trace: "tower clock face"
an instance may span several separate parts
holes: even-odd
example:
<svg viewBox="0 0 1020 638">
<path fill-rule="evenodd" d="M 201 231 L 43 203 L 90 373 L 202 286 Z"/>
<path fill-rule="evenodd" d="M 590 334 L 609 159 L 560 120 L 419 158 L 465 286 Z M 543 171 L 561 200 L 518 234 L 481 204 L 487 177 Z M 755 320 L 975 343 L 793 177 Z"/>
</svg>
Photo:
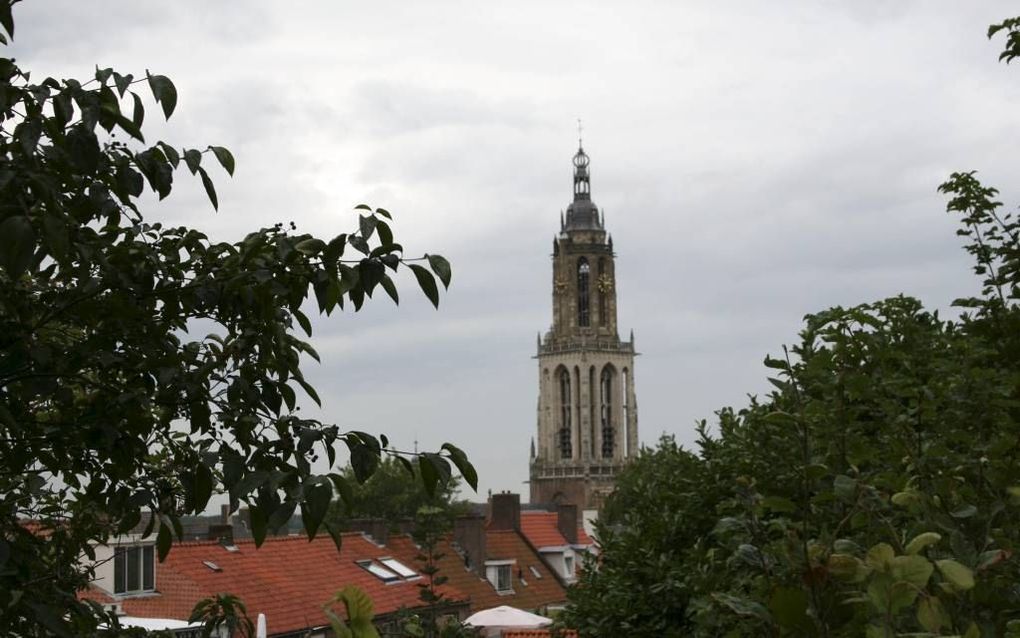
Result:
<svg viewBox="0 0 1020 638">
<path fill-rule="evenodd" d="M 613 283 L 611 278 L 607 274 L 603 274 L 598 277 L 597 284 L 599 290 L 604 293 L 611 291 L 613 288 Z"/>
</svg>

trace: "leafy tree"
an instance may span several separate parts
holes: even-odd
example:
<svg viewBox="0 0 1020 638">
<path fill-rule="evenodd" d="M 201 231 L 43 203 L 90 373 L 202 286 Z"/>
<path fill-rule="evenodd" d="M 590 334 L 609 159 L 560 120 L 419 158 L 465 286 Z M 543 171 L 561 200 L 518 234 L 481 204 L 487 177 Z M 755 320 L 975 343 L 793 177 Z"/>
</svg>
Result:
<svg viewBox="0 0 1020 638">
<path fill-rule="evenodd" d="M 739 411 L 720 410 L 717 434 L 710 435 L 702 422 L 697 456 L 680 449 L 667 438 L 626 469 L 597 534 L 603 546 L 599 565 L 590 564 L 571 594 L 565 621 L 585 635 L 616 635 L 621 627 L 630 635 L 751 636 L 1020 636 L 1020 527 L 1015 524 L 1020 508 L 1020 220 L 1002 213 L 996 190 L 981 184 L 972 173 L 955 173 L 941 186 L 983 283 L 980 295 L 955 301 L 963 317 L 947 321 L 905 296 L 849 308 L 835 308 L 808 316 L 798 345 L 764 364 L 775 371 L 774 392 Z M 1015 34 L 1020 21 L 1011 20 L 991 29 Z"/>
<path fill-rule="evenodd" d="M 347 466 L 341 473 L 351 487 L 350 493 L 346 499 L 333 502 L 326 519 L 338 528 L 345 528 L 349 519 L 363 517 L 384 519 L 395 529 L 400 521 L 415 519 L 422 507 L 437 507 L 445 518 L 450 519 L 460 514 L 467 513 L 470 505 L 465 501 L 455 499 L 460 481 L 454 476 L 436 485 L 432 493 L 428 491 L 420 477 L 420 461 L 406 464 L 394 458 L 384 458 L 379 464 L 372 476 L 363 483 L 357 483 L 353 467 Z"/>
<path fill-rule="evenodd" d="M 241 638 L 255 638 L 255 626 L 247 613 L 247 609 L 243 602 L 235 596 L 228 594 L 217 594 L 208 598 L 201 600 L 195 605 L 189 618 L 189 622 L 202 624 L 202 638 L 208 638 L 221 635 L 221 630 L 225 631 L 227 636 Z"/>
<path fill-rule="evenodd" d="M 104 620 L 96 607 L 76 600 L 94 574 L 95 546 L 148 520 L 162 561 L 181 532 L 180 516 L 203 512 L 213 492 L 225 491 L 233 508 L 248 504 L 256 543 L 300 508 L 308 536 L 316 536 L 334 493 L 350 494 L 351 475 L 313 472 L 313 462 L 324 458 L 332 469 L 340 444 L 348 449 L 355 483 L 370 477 L 388 444 L 387 439 L 298 416 L 298 391 L 320 401 L 299 367 L 301 356 L 319 357 L 295 329 L 311 335 L 308 309 L 327 315 L 340 308 L 356 311 L 380 288 L 397 303 L 396 273 L 408 269 L 431 303 L 439 305 L 438 279 L 446 287 L 452 274 L 448 262 L 437 254 L 407 259 L 390 226 L 391 213 L 362 205 L 356 230 L 323 239 L 296 232 L 294 225 L 255 229 L 237 241 L 214 241 L 197 230 L 148 222 L 137 201 L 147 188 L 162 199 L 170 195 L 175 175 L 185 169 L 201 180 L 214 208 L 218 205 L 209 162 L 233 174 L 235 159 L 224 147 L 180 148 L 162 141 L 148 146 L 141 130 L 146 113 L 142 92 L 149 91 L 166 119 L 175 112 L 178 91 L 167 77 L 146 72 L 143 78 L 99 68 L 89 81 L 47 78 L 38 83 L 7 57 L 0 59 L 0 625 L 15 635 L 89 635 Z M 453 462 L 474 488 L 475 474 L 460 449 L 446 444 L 441 452 L 419 455 L 428 490 L 450 475 Z M 14 37 L 13 0 L 0 0 L 0 43 Z"/>
</svg>

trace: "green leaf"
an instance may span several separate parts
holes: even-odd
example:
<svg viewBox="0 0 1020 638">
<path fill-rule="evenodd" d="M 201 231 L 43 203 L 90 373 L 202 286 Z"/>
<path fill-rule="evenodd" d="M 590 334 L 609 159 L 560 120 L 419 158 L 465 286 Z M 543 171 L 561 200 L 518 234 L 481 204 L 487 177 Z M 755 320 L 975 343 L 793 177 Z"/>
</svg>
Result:
<svg viewBox="0 0 1020 638">
<path fill-rule="evenodd" d="M 190 171 L 194 174 L 199 170 L 202 158 L 202 153 L 194 149 L 186 149 L 184 152 L 184 160 Z"/>
<path fill-rule="evenodd" d="M 0 224 L 0 263 L 12 279 L 16 279 L 31 266 L 36 246 L 36 236 L 28 217 L 22 215 L 10 216 Z"/>
<path fill-rule="evenodd" d="M 438 472 L 431 462 L 428 462 L 423 456 L 418 458 L 418 467 L 426 493 L 431 497 L 435 494 L 435 490 L 436 486 L 439 481 L 439 476 Z"/>
<path fill-rule="evenodd" d="M 204 510 L 210 499 L 213 491 L 213 475 L 209 468 L 205 464 L 201 463 L 196 466 L 193 481 L 194 512 L 200 513 Z"/>
<path fill-rule="evenodd" d="M 114 83 L 118 91 L 120 97 L 123 97 L 125 93 L 128 89 L 134 77 L 130 74 L 123 76 L 116 72 L 113 72 Z"/>
<path fill-rule="evenodd" d="M 321 401 L 317 393 L 311 385 L 307 383 L 304 379 L 300 377 L 296 379 L 301 386 L 309 397 L 313 399 L 317 405 L 321 406 Z"/>
<path fill-rule="evenodd" d="M 333 541 L 338 554 L 342 551 L 342 530 L 334 525 L 328 520 L 326 520 L 325 525 L 327 532 Z"/>
<path fill-rule="evenodd" d="M 750 617 L 754 617 L 770 623 L 772 619 L 767 609 L 762 605 L 752 600 L 746 599 L 723 593 L 711 593 L 712 598 L 740 616 Z"/>
<path fill-rule="evenodd" d="M 133 104 L 132 122 L 136 128 L 140 129 L 144 121 L 144 107 L 140 98 L 137 94 L 132 92 Z M 174 165 L 176 166 L 176 161 L 173 161 Z"/>
<path fill-rule="evenodd" d="M 14 36 L 14 23 L 12 15 L 12 2 L 2 2 L 0 5 L 0 23 L 12 40 Z"/>
<path fill-rule="evenodd" d="M 351 454 L 350 463 L 355 475 L 356 480 L 360 483 L 367 481 L 375 471 L 379 463 L 379 455 L 364 444 L 360 442 L 348 440 L 348 444 Z"/>
<path fill-rule="evenodd" d="M 322 240 L 314 237 L 312 238 L 305 239 L 295 244 L 295 249 L 305 255 L 314 256 L 318 254 L 326 248 L 326 243 Z"/>
<path fill-rule="evenodd" d="M 432 270 L 444 285 L 444 289 L 448 289 L 452 275 L 451 267 L 448 261 L 443 257 L 439 255 L 427 255 L 428 261 Z"/>
<path fill-rule="evenodd" d="M 973 517 L 978 511 L 974 505 L 969 504 L 965 504 L 950 513 L 951 516 L 955 518 L 962 519 Z"/>
<path fill-rule="evenodd" d="M 869 549 L 866 556 L 866 563 L 871 567 L 880 571 L 884 571 L 888 568 L 889 564 L 895 556 L 895 552 L 893 548 L 886 543 L 878 543 Z"/>
<path fill-rule="evenodd" d="M 162 75 L 151 75 L 147 70 L 146 73 L 148 83 L 155 99 L 161 106 L 167 120 L 169 119 L 175 109 L 178 97 L 176 89 L 170 79 Z"/>
<path fill-rule="evenodd" d="M 918 588 L 922 588 L 926 586 L 935 567 L 925 557 L 917 555 L 895 556 L 890 562 L 890 572 L 893 578 L 899 581 L 904 581 L 910 583 Z"/>
<path fill-rule="evenodd" d="M 477 491 L 477 485 L 478 479 L 476 470 L 469 461 L 466 454 L 462 450 L 450 443 L 444 443 L 440 448 L 449 452 L 450 458 L 464 479 L 473 490 Z"/>
<path fill-rule="evenodd" d="M 944 578 L 955 588 L 959 590 L 969 590 L 975 586 L 975 582 L 973 573 L 969 568 L 954 560 L 950 559 L 944 559 L 936 562 L 936 565 Z"/>
<path fill-rule="evenodd" d="M 229 150 L 220 146 L 209 146 L 208 148 L 213 152 L 220 164 L 229 175 L 233 177 L 235 166 L 235 162 L 234 158 Z"/>
<path fill-rule="evenodd" d="M 836 497 L 845 502 L 852 502 L 856 500 L 858 482 L 850 477 L 843 475 L 836 475 L 833 486 Z"/>
<path fill-rule="evenodd" d="M 311 324 L 308 318 L 304 313 L 296 309 L 292 311 L 293 316 L 295 317 L 307 336 L 312 337 L 312 329 Z"/>
<path fill-rule="evenodd" d="M 256 547 L 257 548 L 261 546 L 265 539 L 268 531 L 268 517 L 266 511 L 260 506 L 252 503 L 248 508 L 251 526 L 252 537 Z"/>
<path fill-rule="evenodd" d="M 175 170 L 178 166 L 180 161 L 180 156 L 175 148 L 161 141 L 156 144 L 163 152 L 167 159 Z"/>
<path fill-rule="evenodd" d="M 215 210 L 218 210 L 218 201 L 213 183 L 203 168 L 199 167 L 198 171 L 201 177 L 201 180 L 208 196 Z"/>
<path fill-rule="evenodd" d="M 306 533 L 310 541 L 314 539 L 328 510 L 332 495 L 329 481 L 312 484 L 305 492 L 305 500 L 301 503 L 302 518 Z"/>
<path fill-rule="evenodd" d="M 132 121 L 120 114 L 114 116 L 115 121 L 118 126 L 132 137 L 143 143 L 145 142 L 144 137 L 139 127 Z"/>
<path fill-rule="evenodd" d="M 386 209 L 380 208 L 376 208 L 375 213 L 384 217 L 392 220 L 392 215 Z"/>
<path fill-rule="evenodd" d="M 905 549 L 907 554 L 917 554 L 926 547 L 935 544 L 941 540 L 941 535 L 933 532 L 925 532 L 914 537 L 907 545 Z"/>
<path fill-rule="evenodd" d="M 397 289 L 393 281 L 386 273 L 381 275 L 380 284 L 396 305 L 399 305 L 399 297 Z"/>
<path fill-rule="evenodd" d="M 377 219 L 375 225 L 375 229 L 379 237 L 380 244 L 380 248 L 384 248 L 389 245 L 393 244 L 393 237 L 391 229 L 387 223 Z"/>
<path fill-rule="evenodd" d="M 952 621 L 938 598 L 934 596 L 924 596 L 919 603 L 916 615 L 919 622 L 924 629 L 936 634 L 940 633 L 941 628 L 950 626 Z"/>
<path fill-rule="evenodd" d="M 376 227 L 377 221 L 374 217 L 361 215 L 359 217 L 359 226 L 361 238 L 366 241 L 371 237 Z"/>
<path fill-rule="evenodd" d="M 156 544 L 159 562 L 163 562 L 171 549 L 172 541 L 172 534 L 170 526 L 168 524 L 161 522 L 157 534 Z"/>
<path fill-rule="evenodd" d="M 414 274 L 421 289 L 426 296 L 432 303 L 435 308 L 438 309 L 439 301 L 439 295 L 435 280 L 431 272 L 419 265 L 415 264 L 408 264 Z"/>
</svg>

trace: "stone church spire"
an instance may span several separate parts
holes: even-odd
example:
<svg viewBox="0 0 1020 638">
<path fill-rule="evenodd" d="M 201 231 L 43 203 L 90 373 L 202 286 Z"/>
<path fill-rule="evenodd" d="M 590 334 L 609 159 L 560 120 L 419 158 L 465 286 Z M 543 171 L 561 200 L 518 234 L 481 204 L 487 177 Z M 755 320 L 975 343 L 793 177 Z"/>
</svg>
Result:
<svg viewBox="0 0 1020 638">
<path fill-rule="evenodd" d="M 552 326 L 538 347 L 539 383 L 538 435 L 530 467 L 531 501 L 536 503 L 567 502 L 585 509 L 598 508 L 613 487 L 616 474 L 637 451 L 637 407 L 634 386 L 634 343 L 620 340 L 617 324 L 617 296 L 614 249 L 604 226 L 604 221 L 591 197 L 590 160 L 581 142 L 573 159 L 573 200 L 568 206 L 553 247 Z"/>
</svg>

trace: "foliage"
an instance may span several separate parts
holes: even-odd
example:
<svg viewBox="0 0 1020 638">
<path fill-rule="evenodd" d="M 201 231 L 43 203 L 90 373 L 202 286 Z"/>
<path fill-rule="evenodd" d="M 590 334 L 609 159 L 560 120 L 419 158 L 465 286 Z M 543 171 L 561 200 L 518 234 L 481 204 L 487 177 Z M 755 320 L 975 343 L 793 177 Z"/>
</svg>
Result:
<svg viewBox="0 0 1020 638">
<path fill-rule="evenodd" d="M 1000 61 L 1004 60 L 1008 63 L 1020 56 L 1020 17 L 1016 17 L 1002 21 L 1002 23 L 991 25 L 987 33 L 989 40 L 1001 31 L 1005 31 L 1006 41 L 1006 45 L 999 57 Z"/>
<path fill-rule="evenodd" d="M 99 68 L 89 81 L 45 79 L 37 83 L 10 58 L 0 58 L 0 626 L 17 635 L 88 635 L 103 618 L 96 606 L 76 600 L 94 574 L 95 546 L 149 521 L 143 535 L 154 534 L 161 561 L 181 534 L 180 516 L 203 512 L 213 492 L 225 491 L 233 508 L 248 504 L 256 543 L 300 508 L 308 536 L 316 536 L 334 494 L 350 497 L 352 477 L 332 470 L 340 444 L 349 450 L 354 483 L 369 479 L 388 445 L 387 439 L 298 416 L 298 390 L 320 402 L 299 366 L 302 357 L 319 358 L 295 328 L 311 337 L 308 309 L 327 315 L 340 308 L 356 311 L 380 288 L 397 303 L 396 274 L 408 268 L 431 303 L 439 305 L 438 278 L 445 288 L 450 282 L 450 264 L 438 254 L 406 259 L 390 228 L 391 213 L 361 205 L 357 228 L 327 240 L 295 232 L 295 225 L 256 229 L 234 242 L 214 241 L 197 230 L 146 221 L 137 201 L 147 188 L 162 200 L 170 194 L 175 173 L 185 168 L 200 179 L 214 208 L 219 204 L 208 169 L 211 160 L 231 175 L 236 167 L 232 154 L 222 147 L 182 148 L 160 141 L 148 146 L 141 131 L 146 112 L 141 92 L 149 91 L 166 119 L 175 112 L 178 91 L 167 77 L 146 72 L 143 78 Z M 431 490 L 451 476 L 451 463 L 474 488 L 477 476 L 460 450 L 448 443 L 440 452 L 421 454 L 424 486 Z M 0 0 L 0 26 L 13 38 L 12 1 Z M 312 462 L 324 459 L 331 470 L 317 475 Z"/>
<path fill-rule="evenodd" d="M 437 486 L 432 494 L 428 493 L 420 477 L 420 460 L 406 464 L 394 458 L 384 458 L 369 479 L 360 484 L 356 482 L 353 468 L 349 466 L 340 472 L 351 486 L 349 497 L 343 501 L 334 501 L 325 519 L 338 528 L 345 529 L 349 518 L 362 517 L 383 519 L 395 529 L 399 522 L 413 519 L 421 508 L 427 506 L 440 508 L 447 517 L 452 518 L 459 514 L 466 513 L 469 506 L 465 501 L 458 501 L 454 499 L 459 483 L 455 476 Z"/>
<path fill-rule="evenodd" d="M 425 638 L 464 638 L 477 635 L 475 630 L 462 624 L 456 619 L 442 616 L 443 607 L 449 601 L 439 588 L 449 579 L 440 573 L 438 563 L 445 556 L 439 549 L 440 541 L 451 531 L 452 519 L 448 510 L 432 506 L 422 506 L 415 515 L 413 537 L 420 550 L 415 560 L 419 563 L 418 571 L 425 576 L 425 582 L 419 584 L 419 598 L 425 606 L 416 612 L 403 626 L 404 632 L 409 636 Z"/>
<path fill-rule="evenodd" d="M 332 599 L 323 605 L 323 609 L 337 638 L 380 638 L 372 622 L 373 618 L 373 604 L 370 597 L 361 589 L 351 584 L 336 593 Z M 337 603 L 342 603 L 345 609 L 347 619 L 346 623 L 333 609 Z"/>
<path fill-rule="evenodd" d="M 721 409 L 714 436 L 702 422 L 697 456 L 680 449 L 667 438 L 625 470 L 598 531 L 602 551 L 599 564 L 588 564 L 579 585 L 571 590 L 566 622 L 588 636 L 630 635 L 747 636 L 1020 636 L 1020 527 L 1015 524 L 1020 511 L 1020 224 L 1014 215 L 1002 213 L 996 190 L 982 185 L 972 173 L 955 173 L 942 187 L 982 282 L 981 294 L 954 302 L 964 310 L 960 319 L 946 321 L 905 296 L 849 308 L 835 308 L 806 317 L 800 343 L 778 358 L 766 357 L 774 392 L 739 411 Z"/>
<path fill-rule="evenodd" d="M 231 594 L 217 594 L 208 598 L 201 600 L 195 605 L 189 618 L 189 622 L 199 622 L 203 624 L 202 634 L 203 638 L 208 638 L 214 635 L 219 636 L 221 629 L 226 631 L 227 636 L 242 638 L 253 638 L 255 634 L 255 627 L 247 612 L 247 608 L 241 600 Z"/>
</svg>

